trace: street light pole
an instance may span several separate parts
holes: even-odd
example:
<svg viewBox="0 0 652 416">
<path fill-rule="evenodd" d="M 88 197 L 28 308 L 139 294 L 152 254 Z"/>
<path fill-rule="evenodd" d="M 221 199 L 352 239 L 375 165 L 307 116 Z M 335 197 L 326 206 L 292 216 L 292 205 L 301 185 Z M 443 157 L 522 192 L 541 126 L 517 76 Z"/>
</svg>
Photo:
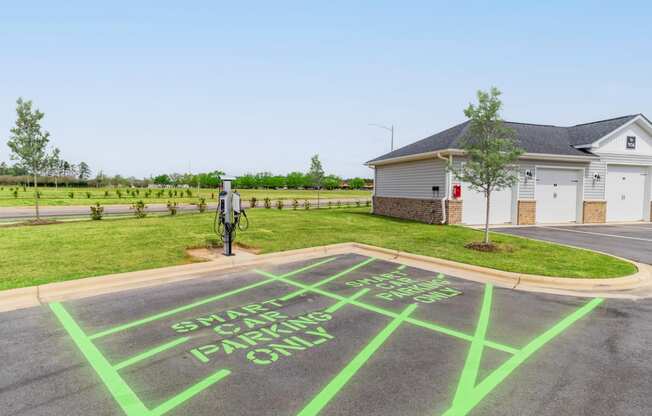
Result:
<svg viewBox="0 0 652 416">
<path fill-rule="evenodd" d="M 372 126 L 384 129 L 390 132 L 391 134 L 391 151 L 395 150 L 394 149 L 394 125 L 391 125 L 391 127 L 383 126 L 385 125 L 373 124 L 369 124 L 369 126 Z"/>
</svg>

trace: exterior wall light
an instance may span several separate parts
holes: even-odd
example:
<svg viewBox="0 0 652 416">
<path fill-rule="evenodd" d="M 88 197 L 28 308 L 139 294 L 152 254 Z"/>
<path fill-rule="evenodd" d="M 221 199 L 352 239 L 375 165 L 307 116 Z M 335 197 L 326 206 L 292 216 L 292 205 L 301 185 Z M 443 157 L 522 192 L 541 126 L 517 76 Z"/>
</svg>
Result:
<svg viewBox="0 0 652 416">
<path fill-rule="evenodd" d="M 593 176 L 594 181 L 599 182 L 601 179 L 601 177 L 599 173 L 595 173 Z"/>
</svg>

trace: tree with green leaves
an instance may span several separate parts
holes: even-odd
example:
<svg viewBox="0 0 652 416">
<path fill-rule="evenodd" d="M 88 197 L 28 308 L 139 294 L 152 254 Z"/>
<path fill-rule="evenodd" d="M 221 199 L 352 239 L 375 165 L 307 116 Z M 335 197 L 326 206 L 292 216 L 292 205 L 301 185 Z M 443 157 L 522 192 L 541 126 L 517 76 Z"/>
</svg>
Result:
<svg viewBox="0 0 652 416">
<path fill-rule="evenodd" d="M 320 191 L 322 183 L 324 176 L 324 171 L 318 154 L 315 154 L 311 159 L 311 165 L 309 170 L 308 175 L 313 185 L 317 187 L 317 208 L 319 208 L 320 196 Z"/>
<path fill-rule="evenodd" d="M 84 181 L 91 177 L 91 170 L 88 164 L 87 163 L 82 161 L 79 165 L 78 168 L 78 176 L 81 181 Z"/>
<path fill-rule="evenodd" d="M 27 169 L 34 179 L 34 188 L 35 208 L 37 220 L 40 220 L 38 182 L 38 176 L 47 169 L 49 160 L 48 147 L 50 134 L 41 128 L 41 122 L 45 114 L 37 109 L 33 109 L 33 105 L 31 101 L 25 101 L 21 98 L 18 98 L 16 105 L 17 118 L 14 126 L 10 131 L 10 136 L 7 144 L 12 152 L 11 158 Z"/>
<path fill-rule="evenodd" d="M 350 189 L 361 189 L 364 187 L 365 183 L 364 179 L 360 178 L 353 178 L 348 181 L 348 182 Z"/>
<path fill-rule="evenodd" d="M 62 166 L 62 161 L 60 157 L 60 151 L 58 148 L 54 148 L 49 158 L 48 157 L 47 167 L 48 175 L 54 176 L 55 180 L 55 188 L 58 189 L 58 179 L 61 174 Z"/>
<path fill-rule="evenodd" d="M 468 132 L 461 140 L 460 147 L 465 152 L 466 160 L 460 167 L 454 167 L 449 163 L 448 168 L 458 180 L 468 183 L 470 188 L 485 195 L 485 223 L 483 244 L 490 245 L 489 231 L 491 196 L 493 192 L 512 187 L 518 180 L 518 174 L 514 166 L 518 159 L 524 152 L 517 142 L 515 132 L 504 124 L 500 116 L 502 105 L 500 98 L 501 92 L 493 86 L 489 92 L 477 91 L 478 104 L 470 104 L 463 112 L 469 120 Z"/>
</svg>

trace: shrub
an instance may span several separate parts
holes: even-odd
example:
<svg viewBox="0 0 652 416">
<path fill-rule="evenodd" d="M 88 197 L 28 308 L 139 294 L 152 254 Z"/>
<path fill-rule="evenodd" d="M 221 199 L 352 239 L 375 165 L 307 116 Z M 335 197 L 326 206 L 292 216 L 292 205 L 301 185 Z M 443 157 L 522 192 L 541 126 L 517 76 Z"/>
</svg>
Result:
<svg viewBox="0 0 652 416">
<path fill-rule="evenodd" d="M 327 206 L 330 210 L 332 207 L 332 201 L 329 200 L 327 203 Z"/>
<path fill-rule="evenodd" d="M 15 189 L 12 193 L 15 199 L 16 198 L 18 197 L 18 189 Z"/>
<path fill-rule="evenodd" d="M 120 200 L 122 197 L 122 190 L 118 189 L 116 190 L 116 194 Z"/>
<path fill-rule="evenodd" d="M 299 203 L 297 199 L 293 199 L 292 205 L 293 209 L 293 210 L 297 210 L 297 209 L 299 205 Z"/>
<path fill-rule="evenodd" d="M 105 190 L 104 195 L 104 197 L 109 197 L 110 195 L 109 191 L 107 190 Z"/>
<path fill-rule="evenodd" d="M 145 204 L 142 200 L 139 200 L 132 204 L 131 209 L 135 210 L 134 211 L 134 214 L 136 218 L 142 218 L 146 217 L 147 213 L 146 210 L 147 206 Z"/>
<path fill-rule="evenodd" d="M 198 208 L 200 213 L 204 213 L 205 212 L 207 208 L 206 199 L 204 198 L 199 198 Z"/>
<path fill-rule="evenodd" d="M 309 200 L 305 200 L 304 203 L 304 209 L 309 210 L 311 205 Z"/>
<path fill-rule="evenodd" d="M 157 192 L 157 196 L 158 198 L 162 198 L 164 194 L 164 192 L 165 191 L 161 190 Z"/>
<path fill-rule="evenodd" d="M 267 209 L 271 208 L 271 199 L 269 197 L 265 197 L 264 200 L 264 207 Z"/>
<path fill-rule="evenodd" d="M 371 202 L 370 200 L 366 200 L 365 205 L 367 206 L 365 207 L 369 207 L 371 206 Z"/>
<path fill-rule="evenodd" d="M 186 193 L 187 197 L 192 197 L 192 193 L 193 194 L 191 190 L 190 189 L 186 189 Z"/>
<path fill-rule="evenodd" d="M 177 197 L 178 196 L 178 192 L 175 188 L 174 192 L 174 196 Z"/>
<path fill-rule="evenodd" d="M 22 188 L 23 192 L 26 192 L 27 191 L 26 186 L 23 186 Z"/>
<path fill-rule="evenodd" d="M 150 198 L 152 191 L 150 190 L 146 190 L 144 194 L 145 198 Z"/>
<path fill-rule="evenodd" d="M 72 191 L 68 193 L 68 195 L 70 199 L 74 199 L 74 191 L 73 193 Z"/>
<path fill-rule="evenodd" d="M 257 200 L 258 201 L 256 197 L 252 197 L 250 200 L 250 208 L 256 208 L 257 204 Z"/>
<path fill-rule="evenodd" d="M 97 202 L 95 206 L 90 206 L 90 215 L 92 220 L 102 220 L 104 208 L 101 206 L 99 202 Z"/>
<path fill-rule="evenodd" d="M 138 195 L 136 196 L 140 195 L 140 191 L 141 190 L 137 189 L 134 191 L 135 195 Z"/>
<path fill-rule="evenodd" d="M 178 205 L 176 201 L 168 201 L 167 206 L 168 211 L 169 211 L 171 216 L 175 216 L 177 213 L 177 205 Z"/>
<path fill-rule="evenodd" d="M 42 193 L 41 191 L 37 191 L 36 193 L 36 197 L 37 199 L 41 199 Z"/>
<path fill-rule="evenodd" d="M 86 192 L 85 194 L 88 200 L 89 199 L 93 196 L 92 195 L 91 192 Z"/>
<path fill-rule="evenodd" d="M 172 198 L 174 194 L 172 190 L 168 190 L 168 195 L 171 199 Z"/>
<path fill-rule="evenodd" d="M 276 201 L 276 208 L 280 210 L 282 210 L 284 206 L 283 200 L 280 200 L 280 199 Z"/>
</svg>

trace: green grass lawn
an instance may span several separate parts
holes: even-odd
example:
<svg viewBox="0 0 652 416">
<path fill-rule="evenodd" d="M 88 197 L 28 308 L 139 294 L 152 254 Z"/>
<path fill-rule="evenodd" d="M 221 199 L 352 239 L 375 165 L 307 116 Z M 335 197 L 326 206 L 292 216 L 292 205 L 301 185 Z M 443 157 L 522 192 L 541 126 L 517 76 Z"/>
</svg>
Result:
<svg viewBox="0 0 652 416">
<path fill-rule="evenodd" d="M 197 203 L 199 198 L 203 196 L 207 201 L 215 200 L 218 191 L 214 189 L 190 189 L 192 195 L 188 196 L 185 189 L 176 189 L 177 195 L 169 196 L 167 189 L 163 190 L 165 194 L 161 197 L 155 196 L 159 189 L 152 189 L 149 197 L 144 196 L 147 189 L 139 189 L 139 194 L 135 197 L 127 194 L 128 188 L 121 188 L 122 198 L 118 198 L 115 188 L 68 188 L 62 187 L 56 188 L 39 188 L 41 193 L 40 204 L 46 206 L 68 206 L 77 205 L 88 206 L 98 202 L 103 205 L 130 204 L 140 199 L 148 203 L 166 203 L 170 200 L 174 200 L 180 203 Z M 274 200 L 283 199 L 296 199 L 300 200 L 317 198 L 317 190 L 284 190 L 262 189 L 244 189 L 239 191 L 242 197 L 247 200 L 256 197 L 262 203 L 264 198 L 268 197 Z M 28 188 L 24 192 L 22 187 L 18 187 L 18 196 L 15 198 L 11 190 L 17 187 L 4 185 L 0 191 L 0 207 L 29 206 L 34 206 L 34 192 L 32 188 Z M 371 198 L 371 191 L 361 190 L 321 190 L 320 198 L 341 199 L 359 198 L 362 200 Z M 74 194 L 72 199 L 69 195 L 70 191 Z M 105 192 L 109 192 L 109 197 L 105 196 Z M 86 194 L 90 192 L 90 198 Z"/>
<path fill-rule="evenodd" d="M 265 253 L 350 241 L 358 242 L 509 271 L 555 276 L 598 278 L 624 276 L 635 272 L 636 268 L 629 263 L 612 257 L 578 249 L 498 234 L 492 236 L 495 242 L 511 246 L 512 252 L 484 253 L 464 248 L 464 244 L 482 239 L 479 231 L 456 226 L 439 226 L 370 215 L 367 208 L 342 208 L 315 210 L 249 210 L 250 226 L 248 231 L 239 233 L 238 240 L 246 245 L 259 248 Z M 205 245 L 208 238 L 213 238 L 212 229 L 213 214 L 189 214 L 175 217 L 149 217 L 142 219 L 123 219 L 77 222 L 40 226 L 0 227 L 0 289 L 21 287 L 92 276 L 169 266 L 191 262 L 184 251 L 187 247 Z"/>
</svg>

